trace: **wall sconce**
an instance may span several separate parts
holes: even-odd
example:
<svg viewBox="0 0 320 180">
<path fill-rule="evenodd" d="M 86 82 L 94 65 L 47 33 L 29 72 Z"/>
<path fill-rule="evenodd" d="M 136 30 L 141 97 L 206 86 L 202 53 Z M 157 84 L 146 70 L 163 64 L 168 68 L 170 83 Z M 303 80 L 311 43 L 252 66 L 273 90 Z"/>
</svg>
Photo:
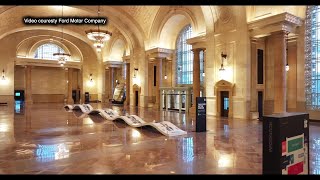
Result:
<svg viewBox="0 0 320 180">
<path fill-rule="evenodd" d="M 165 65 L 165 72 L 164 79 L 167 79 L 166 70 L 166 61 L 164 61 Z M 167 58 L 163 59 L 166 60 L 166 59 Z"/>
<path fill-rule="evenodd" d="M 226 60 L 227 56 L 226 54 L 221 53 L 221 66 L 219 70 L 219 73 L 220 79 L 225 79 L 226 77 L 226 70 L 224 66 L 224 61 Z"/>
<path fill-rule="evenodd" d="M 285 37 L 286 43 L 286 63 L 285 70 L 288 71 L 289 71 L 290 67 L 289 69 L 288 58 L 288 36 L 289 32 L 285 34 L 287 35 Z"/>
<path fill-rule="evenodd" d="M 138 69 L 139 68 L 134 68 L 134 72 L 133 79 L 135 79 L 137 77 Z"/>
<path fill-rule="evenodd" d="M 138 76 L 138 68 L 134 68 L 133 82 L 132 80 L 133 84 L 135 84 L 139 86 L 140 86 L 140 78 Z"/>
<path fill-rule="evenodd" d="M 227 54 L 223 54 L 223 51 L 221 54 L 221 59 L 222 57 L 221 62 L 222 60 L 221 66 L 219 70 L 220 71 L 225 71 L 224 65 L 222 64 L 224 64 L 224 60 L 226 60 L 227 56 Z"/>
<path fill-rule="evenodd" d="M 8 83 L 8 79 L 6 78 L 4 68 L 1 75 L 1 81 L 0 82 L 2 85 L 6 85 Z"/>
<path fill-rule="evenodd" d="M 3 68 L 1 79 L 3 81 L 7 80 L 6 79 L 5 76 L 5 72 Z"/>
<path fill-rule="evenodd" d="M 92 76 L 92 72 L 89 77 L 88 85 L 92 87 L 94 84 L 93 77 Z"/>
<path fill-rule="evenodd" d="M 205 77 L 205 71 L 204 58 L 204 54 L 203 57 L 202 60 L 203 58 L 203 64 L 202 62 L 203 66 L 203 69 L 202 76 Z M 202 52 L 204 53 L 204 51 Z"/>
</svg>

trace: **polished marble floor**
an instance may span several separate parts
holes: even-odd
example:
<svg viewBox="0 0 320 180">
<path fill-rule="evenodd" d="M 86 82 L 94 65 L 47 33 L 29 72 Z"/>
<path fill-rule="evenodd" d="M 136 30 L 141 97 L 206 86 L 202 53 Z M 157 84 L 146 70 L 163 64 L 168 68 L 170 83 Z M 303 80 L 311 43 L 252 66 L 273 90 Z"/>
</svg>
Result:
<svg viewBox="0 0 320 180">
<path fill-rule="evenodd" d="M 25 106 L 18 103 L 14 107 L 0 106 L 0 174 L 7 174 L 262 174 L 262 123 L 256 120 L 224 119 L 212 117 L 207 117 L 207 132 L 195 133 L 195 118 L 174 112 L 160 112 L 152 109 L 115 106 L 111 106 L 107 104 L 91 104 L 95 108 L 102 108 L 107 107 L 112 108 L 122 114 L 136 114 L 148 122 L 168 120 L 180 128 L 187 131 L 187 135 L 176 137 L 166 137 L 151 128 L 133 128 L 122 122 L 111 122 L 95 116 L 88 116 L 78 112 L 66 112 L 61 104 L 36 104 Z M 320 174 L 320 122 L 310 123 L 310 174 Z"/>
</svg>

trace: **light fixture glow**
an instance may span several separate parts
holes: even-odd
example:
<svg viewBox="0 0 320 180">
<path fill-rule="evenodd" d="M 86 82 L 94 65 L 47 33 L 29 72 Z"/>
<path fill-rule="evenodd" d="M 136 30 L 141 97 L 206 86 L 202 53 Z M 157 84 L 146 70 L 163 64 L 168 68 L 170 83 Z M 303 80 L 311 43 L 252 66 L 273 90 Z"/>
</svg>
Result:
<svg viewBox="0 0 320 180">
<path fill-rule="evenodd" d="M 3 85 L 7 85 L 9 81 L 8 80 L 8 79 L 5 75 L 5 73 L 4 68 L 2 72 L 0 84 Z"/>
<path fill-rule="evenodd" d="M 289 31 L 288 34 L 287 32 L 285 36 L 286 46 L 286 63 L 287 61 L 285 68 L 286 71 L 289 71 L 290 67 L 289 69 L 288 58 L 288 37 Z"/>
<path fill-rule="evenodd" d="M 287 63 L 285 69 L 286 67 L 286 71 L 289 71 L 290 68 L 288 64 Z"/>
<path fill-rule="evenodd" d="M 203 56 L 202 60 L 203 58 L 203 69 L 202 76 L 205 77 L 205 66 L 204 59 L 204 54 Z M 203 50 L 203 55 L 204 53 L 204 52 Z"/>
<path fill-rule="evenodd" d="M 92 87 L 93 85 L 94 87 L 94 83 L 93 79 L 92 74 L 90 74 L 88 84 L 88 86 Z"/>
<path fill-rule="evenodd" d="M 133 79 L 135 79 L 137 77 L 138 69 L 139 68 L 134 68 L 134 72 Z"/>
<path fill-rule="evenodd" d="M 224 55 L 222 51 L 221 56 L 221 66 L 219 70 L 219 73 L 220 79 L 225 79 L 226 74 L 226 70 L 224 66 L 224 61 L 226 60 L 227 56 L 225 53 Z"/>
<path fill-rule="evenodd" d="M 224 71 L 225 70 L 224 65 L 224 61 L 226 60 L 227 56 L 225 53 L 224 55 L 222 51 L 221 56 L 221 66 L 219 70 L 220 71 Z"/>
<path fill-rule="evenodd" d="M 99 25 L 98 23 L 98 29 L 91 29 L 85 32 L 87 35 L 88 39 L 94 41 L 94 47 L 96 47 L 97 52 L 101 52 L 102 48 L 103 46 L 104 48 L 104 43 L 110 39 L 112 35 L 112 33 L 108 31 L 104 30 L 100 30 Z M 98 17 L 100 17 L 100 6 L 98 6 Z"/>
<path fill-rule="evenodd" d="M 3 68 L 1 79 L 3 81 L 7 80 L 6 79 L 5 76 L 5 72 Z"/>
<path fill-rule="evenodd" d="M 219 70 L 220 71 L 225 71 L 225 69 L 222 63 L 221 66 Z"/>
<path fill-rule="evenodd" d="M 165 74 L 164 79 L 167 79 L 166 70 L 166 58 L 164 59 L 165 69 Z"/>
</svg>

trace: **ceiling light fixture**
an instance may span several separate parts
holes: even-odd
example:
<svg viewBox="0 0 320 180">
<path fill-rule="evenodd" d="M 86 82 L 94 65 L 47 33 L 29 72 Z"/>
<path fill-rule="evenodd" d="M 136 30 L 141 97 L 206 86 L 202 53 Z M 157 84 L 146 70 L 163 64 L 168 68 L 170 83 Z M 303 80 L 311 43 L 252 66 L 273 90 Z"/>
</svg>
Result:
<svg viewBox="0 0 320 180">
<path fill-rule="evenodd" d="M 94 41 L 94 45 L 96 48 L 97 52 L 101 52 L 102 48 L 104 47 L 104 43 L 110 39 L 112 35 L 112 33 L 108 31 L 104 30 L 100 30 L 99 25 L 98 23 L 98 29 L 91 29 L 85 32 L 90 40 Z M 98 17 L 100 17 L 100 6 L 98 6 Z"/>
<path fill-rule="evenodd" d="M 58 63 L 61 65 L 59 66 L 64 66 L 64 65 L 71 55 L 67 53 L 63 52 L 60 52 L 58 49 L 58 52 L 53 54 L 53 56 L 59 57 L 58 58 Z M 60 26 L 62 27 L 62 31 L 61 44 L 63 44 L 64 37 L 63 28 L 63 24 Z M 63 4 L 62 6 L 62 19 L 63 17 Z"/>
</svg>

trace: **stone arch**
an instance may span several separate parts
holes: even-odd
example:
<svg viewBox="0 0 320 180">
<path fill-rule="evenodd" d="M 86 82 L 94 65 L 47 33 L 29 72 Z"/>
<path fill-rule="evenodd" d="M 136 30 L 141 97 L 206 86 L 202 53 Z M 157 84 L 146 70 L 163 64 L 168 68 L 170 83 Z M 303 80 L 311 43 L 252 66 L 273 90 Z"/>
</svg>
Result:
<svg viewBox="0 0 320 180">
<path fill-rule="evenodd" d="M 9 9 L 1 14 L 0 21 L 3 22 L 2 26 L 5 27 L 0 30 L 0 39 L 8 35 L 19 31 L 32 30 L 39 30 L 43 29 L 48 30 L 60 31 L 60 27 L 56 26 L 36 26 L 38 25 L 30 26 L 25 26 L 21 20 L 21 17 L 25 16 L 31 13 L 35 16 L 41 16 L 41 14 L 45 12 L 48 13 L 48 9 L 44 6 L 34 6 L 26 7 L 20 6 L 16 6 Z M 107 16 L 109 21 L 114 27 L 118 29 L 125 38 L 130 48 L 131 53 L 134 47 L 144 47 L 144 36 L 143 32 L 139 26 L 134 23 L 134 19 L 126 14 L 122 12 L 114 7 L 107 6 L 109 8 L 105 8 L 102 12 L 102 16 Z M 84 33 L 85 29 L 80 26 L 80 28 L 67 28 L 64 30 L 65 34 L 68 34 L 84 41 L 87 43 L 92 45 L 92 42 L 85 37 Z M 95 7 L 85 6 L 67 6 L 72 11 L 77 13 L 75 14 L 83 14 L 89 16 L 96 15 L 96 11 Z M 10 21 L 6 20 L 10 18 Z"/>
<path fill-rule="evenodd" d="M 104 58 L 102 59 L 105 61 L 123 61 L 122 58 L 122 57 L 126 55 L 123 53 L 127 52 L 128 48 L 127 44 L 125 40 L 122 35 L 116 35 L 107 46 L 104 54 L 103 55 Z"/>
<path fill-rule="evenodd" d="M 123 35 L 127 42 L 130 48 L 130 52 L 133 52 L 133 47 L 144 47 L 144 41 L 145 37 L 142 29 L 134 19 L 122 10 L 116 8 L 111 6 L 106 7 L 108 8 L 102 6 L 101 9 L 101 16 L 105 16 L 108 17 L 108 21 L 114 25 L 117 29 Z M 92 7 L 84 6 L 86 7 L 78 6 L 74 6 L 74 8 L 77 8 L 85 11 L 88 12 L 96 14 L 96 9 L 93 9 L 96 7 Z"/>
<path fill-rule="evenodd" d="M 221 112 L 221 92 L 223 91 L 227 91 L 229 95 L 229 110 L 228 117 L 231 118 L 233 117 L 233 97 L 235 94 L 234 88 L 235 84 L 232 83 L 225 80 L 221 80 L 217 82 L 214 87 L 214 91 L 217 98 L 216 103 L 217 101 L 217 106 L 216 113 L 217 111 L 217 116 L 220 116 Z"/>
<path fill-rule="evenodd" d="M 53 35 L 35 35 L 37 36 L 32 36 L 24 39 L 17 45 L 17 49 L 16 53 L 17 57 L 19 57 L 34 58 L 34 54 L 36 49 L 40 46 L 47 43 L 52 43 L 57 45 L 63 49 L 66 52 L 72 55 L 71 58 L 72 61 L 80 61 L 80 63 L 83 59 L 83 57 L 82 53 L 78 47 L 72 42 L 68 40 L 64 39 L 63 44 L 60 39 L 60 37 L 57 37 Z"/>
<path fill-rule="evenodd" d="M 176 7 L 174 6 L 170 8 L 164 7 L 160 7 L 160 8 L 154 20 L 154 22 L 151 28 L 149 40 L 149 49 L 156 47 L 164 48 L 173 49 L 177 35 L 185 25 L 189 24 L 192 26 L 193 32 L 195 32 L 193 36 L 195 36 L 197 32 L 201 29 L 199 24 L 198 21 L 200 17 L 196 17 L 195 12 L 186 7 Z M 171 36 L 170 38 L 164 46 L 161 41 L 163 34 L 167 34 L 166 38 L 168 39 L 169 36 Z M 174 28 L 171 27 L 176 27 Z"/>
</svg>

